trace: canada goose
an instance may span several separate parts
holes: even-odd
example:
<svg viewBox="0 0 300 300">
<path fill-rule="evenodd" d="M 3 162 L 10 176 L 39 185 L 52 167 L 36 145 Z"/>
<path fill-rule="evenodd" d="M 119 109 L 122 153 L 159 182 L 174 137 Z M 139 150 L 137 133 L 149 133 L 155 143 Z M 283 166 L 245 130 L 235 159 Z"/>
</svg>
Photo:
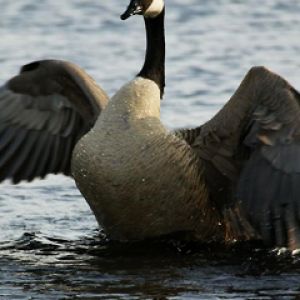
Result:
<svg viewBox="0 0 300 300">
<path fill-rule="evenodd" d="M 292 249 L 300 247 L 300 220 L 297 181 L 300 168 L 297 164 L 297 124 L 299 120 L 299 94 L 282 78 L 262 67 L 255 67 L 250 70 L 237 91 L 226 105 L 213 119 L 202 126 L 191 130 L 182 130 L 175 133 L 169 132 L 160 121 L 160 98 L 164 91 L 164 67 L 165 57 L 164 18 L 165 10 L 163 0 L 132 0 L 128 8 L 121 18 L 125 19 L 134 14 L 144 14 L 147 36 L 147 48 L 144 66 L 134 80 L 128 83 L 112 98 L 103 114 L 99 117 L 94 128 L 75 147 L 73 171 L 78 187 L 89 203 L 98 221 L 114 239 L 141 239 L 180 231 L 189 233 L 189 237 L 201 240 L 262 239 L 269 245 L 288 246 Z M 266 185 L 273 187 L 267 191 Z"/>
<path fill-rule="evenodd" d="M 300 94 L 283 79 L 262 67 L 255 67 L 250 70 L 236 92 L 220 112 L 211 120 L 198 128 L 170 133 L 160 121 L 160 100 L 164 90 L 164 0 L 133 0 L 121 18 L 125 19 L 134 14 L 144 14 L 147 36 L 147 49 L 144 66 L 135 79 L 123 86 L 107 104 L 107 96 L 83 71 L 70 63 L 53 61 L 36 62 L 22 67 L 20 75 L 10 80 L 0 91 L 0 179 L 10 178 L 15 182 L 44 176 L 48 173 L 70 173 L 70 160 L 73 147 L 72 171 L 77 185 L 91 207 L 98 221 L 112 238 L 121 240 L 142 239 L 177 232 L 187 232 L 189 237 L 202 241 L 261 238 L 269 245 L 288 246 L 292 249 L 300 248 L 300 190 L 297 185 L 300 170 L 299 159 L 299 106 Z"/>
</svg>

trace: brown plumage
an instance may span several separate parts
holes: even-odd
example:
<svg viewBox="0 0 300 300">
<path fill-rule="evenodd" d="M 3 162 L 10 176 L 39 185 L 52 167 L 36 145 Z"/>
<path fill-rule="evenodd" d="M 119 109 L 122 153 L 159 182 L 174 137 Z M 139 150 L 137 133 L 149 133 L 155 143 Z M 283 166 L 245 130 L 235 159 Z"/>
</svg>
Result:
<svg viewBox="0 0 300 300">
<path fill-rule="evenodd" d="M 227 236 L 237 239 L 258 237 L 263 239 L 269 245 L 285 246 L 289 245 L 291 249 L 300 247 L 300 190 L 298 182 L 300 178 L 300 95 L 287 81 L 263 67 L 255 67 L 250 70 L 233 96 L 220 112 L 211 120 L 194 131 L 199 133 L 197 137 L 193 136 L 193 130 L 188 131 L 191 138 L 186 138 L 192 149 L 205 165 L 204 172 L 211 199 L 223 213 L 225 225 L 227 229 Z"/>
<path fill-rule="evenodd" d="M 0 88 L 0 180 L 11 179 L 15 184 L 22 180 L 31 180 L 38 176 L 42 178 L 51 173 L 63 173 L 70 176 L 70 167 L 71 155 L 75 144 L 94 124 L 102 109 L 106 106 L 108 98 L 102 89 L 95 84 L 92 78 L 76 65 L 68 62 L 53 60 L 45 60 L 31 63 L 22 67 L 19 75 L 9 80 L 5 85 Z"/>
<path fill-rule="evenodd" d="M 93 129 L 79 141 L 74 151 L 73 166 L 73 172 L 75 180 L 80 190 L 93 210 L 98 221 L 111 238 L 124 240 L 141 239 L 163 235 L 179 231 L 189 232 L 193 238 L 200 239 L 214 238 L 219 234 L 218 229 L 219 217 L 215 212 L 213 206 L 208 203 L 208 195 L 199 161 L 186 143 L 169 132 L 160 121 L 160 91 L 157 85 L 151 80 L 138 77 L 124 86 L 110 101 L 107 107 L 98 119 Z"/>
</svg>

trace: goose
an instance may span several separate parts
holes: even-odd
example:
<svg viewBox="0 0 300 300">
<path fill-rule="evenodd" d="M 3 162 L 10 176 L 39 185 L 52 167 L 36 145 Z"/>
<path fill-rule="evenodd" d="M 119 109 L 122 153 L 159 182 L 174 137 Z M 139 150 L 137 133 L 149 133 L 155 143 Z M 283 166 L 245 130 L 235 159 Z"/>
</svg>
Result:
<svg viewBox="0 0 300 300">
<path fill-rule="evenodd" d="M 78 187 L 89 203 L 99 223 L 112 238 L 122 240 L 142 239 L 177 232 L 185 233 L 186 237 L 202 241 L 214 240 L 221 241 L 261 239 L 268 245 L 285 246 L 295 249 L 300 246 L 299 192 L 297 186 L 299 167 L 297 157 L 299 152 L 298 139 L 299 106 L 300 94 L 282 78 L 263 67 L 252 67 L 233 96 L 220 112 L 205 124 L 194 129 L 169 132 L 160 120 L 160 101 L 164 93 L 165 79 L 165 46 L 164 25 L 165 5 L 163 0 L 132 0 L 121 19 L 126 19 L 135 14 L 143 14 L 146 28 L 147 46 L 144 65 L 136 77 L 120 89 L 113 97 L 91 131 L 80 140 L 74 151 L 73 174 Z"/>
<path fill-rule="evenodd" d="M 206 242 L 260 239 L 268 246 L 286 246 L 293 250 L 300 247 L 300 170 L 300 106 L 300 95 L 285 79 L 263 67 L 251 67 L 235 93 L 225 105 L 211 120 L 196 128 L 178 130 L 174 132 L 167 130 L 160 120 L 160 102 L 164 93 L 165 81 L 165 40 L 164 25 L 165 5 L 163 0 L 132 0 L 122 17 L 123 21 L 133 15 L 143 15 L 146 29 L 147 45 L 144 65 L 136 77 L 122 87 L 109 101 L 104 91 L 81 69 L 72 63 L 59 61 L 42 61 L 30 63 L 21 68 L 20 74 L 8 81 L 0 90 L 0 180 L 10 179 L 15 183 L 52 173 L 72 174 L 79 189 L 94 213 L 99 224 L 113 240 L 140 240 L 180 232 L 187 238 Z"/>
</svg>

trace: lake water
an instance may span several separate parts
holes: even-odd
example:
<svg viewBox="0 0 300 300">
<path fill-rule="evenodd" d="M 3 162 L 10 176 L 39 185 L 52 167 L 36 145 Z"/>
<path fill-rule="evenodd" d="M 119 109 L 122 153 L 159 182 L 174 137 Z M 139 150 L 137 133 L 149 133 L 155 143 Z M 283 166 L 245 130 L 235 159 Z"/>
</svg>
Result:
<svg viewBox="0 0 300 300">
<path fill-rule="evenodd" d="M 106 241 L 87 205 L 71 179 L 61 176 L 49 176 L 46 180 L 14 186 L 7 182 L 0 184 L 0 299 L 165 299 L 258 299 L 262 300 L 281 299 L 300 300 L 300 259 L 260 249 L 256 246 L 240 245 L 224 249 L 214 245 L 183 245 L 171 240 L 130 245 L 123 245 Z M 300 2 L 296 0 L 248 0 L 212 0 L 208 1 L 190 0 L 167 0 L 166 32 L 167 38 L 167 83 L 165 99 L 162 103 L 162 118 L 167 127 L 197 126 L 212 117 L 229 98 L 252 65 L 265 65 L 289 80 L 296 87 L 300 88 Z M 0 56 L 0 82 L 4 82 L 16 73 L 21 65 L 36 59 L 55 58 L 72 61 L 84 67 L 111 96 L 123 83 L 135 76 L 143 61 L 145 42 L 142 17 L 136 17 L 122 23 L 119 18 L 128 1 L 56 0 L 0 0 L 0 35 L 1 39 Z"/>
</svg>

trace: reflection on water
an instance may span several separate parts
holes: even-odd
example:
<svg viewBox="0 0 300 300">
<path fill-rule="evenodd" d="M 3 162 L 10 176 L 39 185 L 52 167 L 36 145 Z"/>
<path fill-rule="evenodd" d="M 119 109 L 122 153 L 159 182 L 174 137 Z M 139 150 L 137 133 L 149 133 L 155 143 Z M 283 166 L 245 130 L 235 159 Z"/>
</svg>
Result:
<svg viewBox="0 0 300 300">
<path fill-rule="evenodd" d="M 97 229 L 97 224 L 86 203 L 77 190 L 72 180 L 61 176 L 49 176 L 46 180 L 15 186 L 5 183 L 0 186 L 0 299 L 199 299 L 258 299 L 263 300 L 300 299 L 300 274 L 299 258 L 273 253 L 246 245 L 229 248 L 213 245 L 181 245 L 172 240 L 130 245 L 109 243 Z M 262 1 L 213 0 L 209 1 L 189 0 L 173 0 L 168 3 L 166 20 L 167 42 L 167 83 L 165 99 L 162 103 L 162 119 L 168 127 L 196 126 L 210 118 L 232 94 L 249 68 L 254 65 L 265 65 L 284 76 L 296 87 L 300 87 L 299 1 L 268 0 Z M 117 1 L 72 0 L 14 1 L 0 0 L 0 34 L 1 38 L 0 57 L 1 68 L 0 81 L 5 82 L 23 63 L 42 58 L 57 58 L 73 61 L 84 67 L 111 96 L 125 82 L 137 73 L 144 56 L 144 30 L 141 18 L 137 17 L 122 23 L 118 17 L 128 3 Z"/>
<path fill-rule="evenodd" d="M 36 299 L 67 299 L 248 299 L 299 299 L 300 295 L 300 258 L 283 255 L 278 255 L 259 248 L 255 245 L 238 245 L 227 247 L 220 245 L 200 245 L 179 243 L 172 239 L 156 240 L 145 243 L 123 244 L 106 241 L 104 236 L 95 232 L 95 236 L 77 241 L 70 241 L 53 238 L 49 238 L 34 234 L 26 234 L 13 243 L 3 243 L 0 247 L 2 256 L 0 260 L 1 273 L 0 278 L 0 294 L 4 295 L 8 292 L 6 299 L 16 299 L 23 296 L 30 295 Z"/>
</svg>

